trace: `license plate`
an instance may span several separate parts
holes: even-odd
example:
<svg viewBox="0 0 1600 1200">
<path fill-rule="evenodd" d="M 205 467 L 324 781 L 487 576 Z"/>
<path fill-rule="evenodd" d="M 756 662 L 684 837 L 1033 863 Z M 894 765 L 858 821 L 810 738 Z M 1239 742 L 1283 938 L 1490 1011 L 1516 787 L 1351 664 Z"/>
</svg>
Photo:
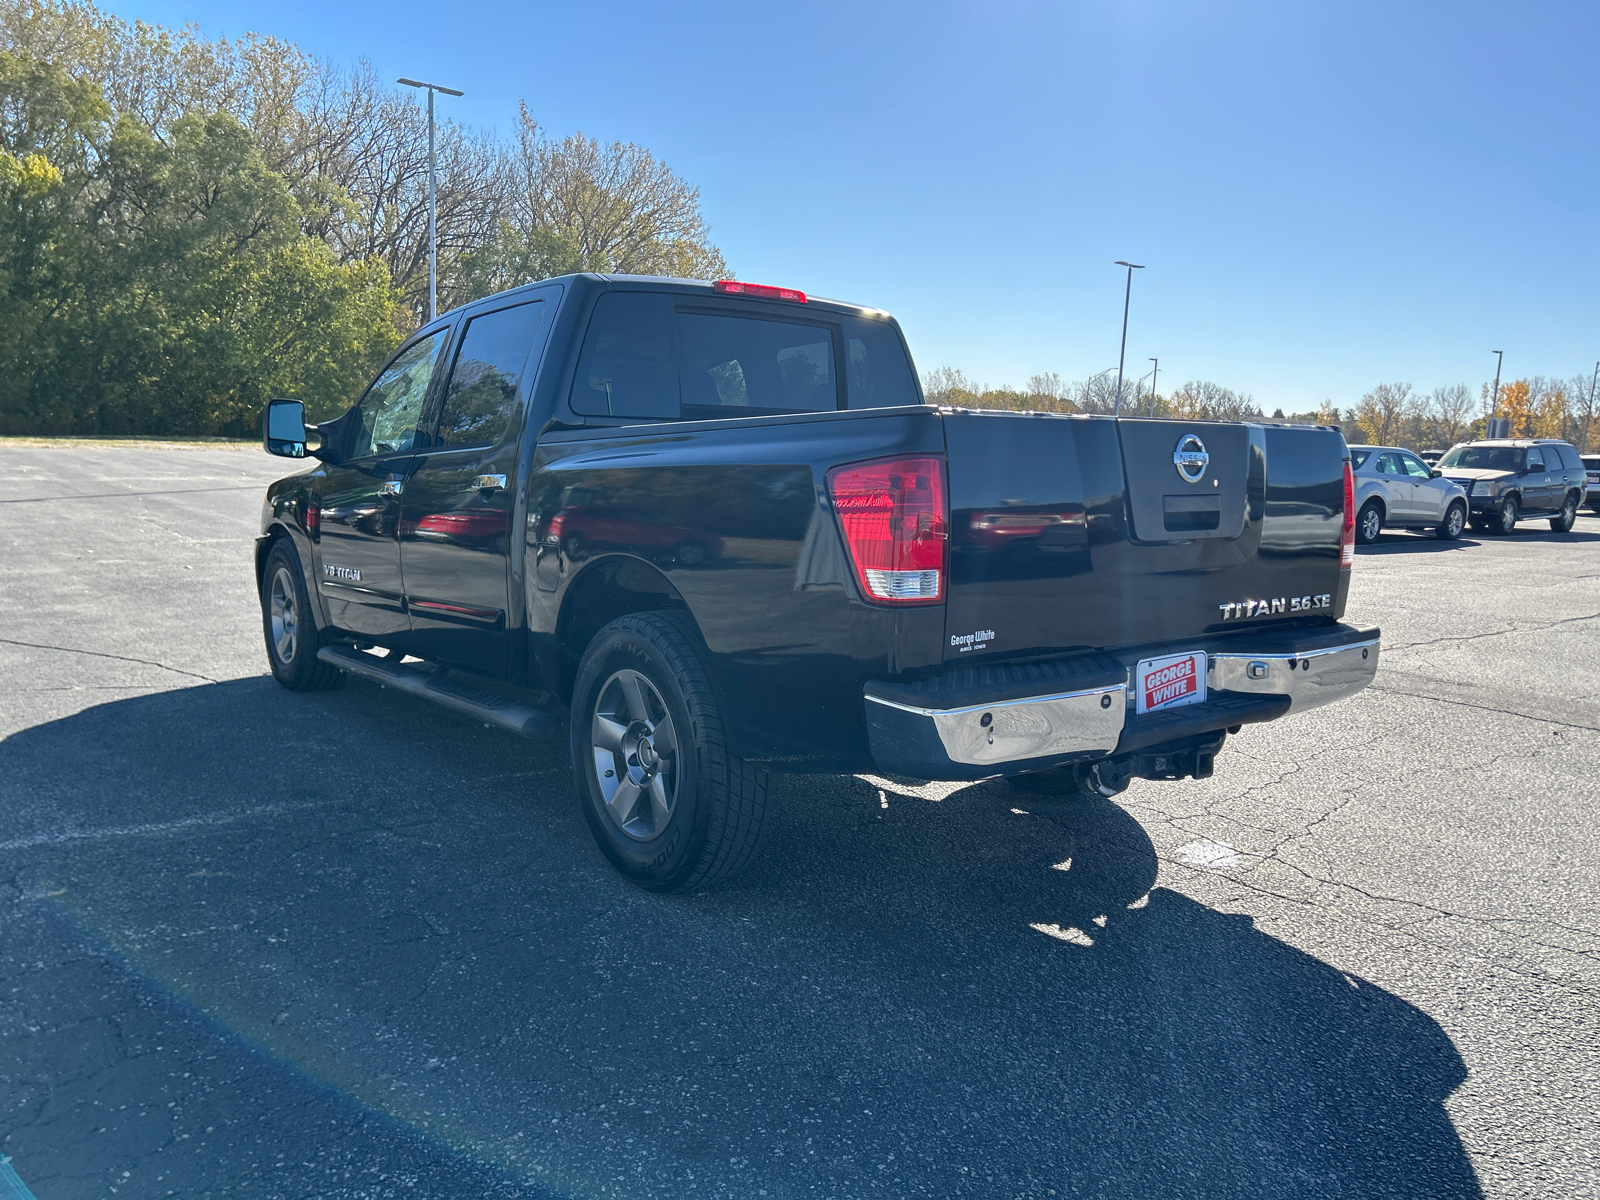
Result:
<svg viewBox="0 0 1600 1200">
<path fill-rule="evenodd" d="M 1139 661 L 1136 671 L 1136 711 L 1141 714 L 1203 702 L 1206 698 L 1207 656 L 1205 652 L 1190 652 Z"/>
</svg>

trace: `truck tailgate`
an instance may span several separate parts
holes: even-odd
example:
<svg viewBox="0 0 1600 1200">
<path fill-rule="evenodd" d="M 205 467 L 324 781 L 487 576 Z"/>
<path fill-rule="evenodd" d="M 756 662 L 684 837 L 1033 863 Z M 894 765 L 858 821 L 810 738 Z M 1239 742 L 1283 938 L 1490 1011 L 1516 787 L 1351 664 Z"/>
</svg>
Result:
<svg viewBox="0 0 1600 1200">
<path fill-rule="evenodd" d="M 1175 642 L 1254 624 L 1315 623 L 1339 616 L 1344 600 L 1340 556 L 1345 443 L 1338 431 L 1327 428 L 959 411 L 945 415 L 951 517 L 945 660 L 1000 659 Z"/>
</svg>

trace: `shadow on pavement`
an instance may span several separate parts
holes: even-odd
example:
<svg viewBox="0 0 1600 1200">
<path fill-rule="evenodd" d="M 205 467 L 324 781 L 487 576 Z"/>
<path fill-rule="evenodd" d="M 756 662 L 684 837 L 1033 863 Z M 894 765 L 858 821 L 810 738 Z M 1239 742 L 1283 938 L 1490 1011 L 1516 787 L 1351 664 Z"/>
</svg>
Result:
<svg viewBox="0 0 1600 1200">
<path fill-rule="evenodd" d="M 1357 554 L 1429 553 L 1466 550 L 1480 545 L 1507 542 L 1548 542 L 1571 543 L 1600 542 L 1600 532 L 1586 532 L 1580 526 L 1566 533 L 1557 533 L 1541 525 L 1522 524 L 1508 537 L 1470 531 L 1455 540 L 1441 540 L 1430 532 L 1388 531 L 1381 533 L 1376 543 L 1357 547 Z"/>
<path fill-rule="evenodd" d="M 106 704 L 0 742 L 0 863 L 12 930 L 0 952 L 0 1074 L 14 1103 L 0 1148 L 41 1196 L 95 1196 L 129 1170 L 131 1193 L 382 1194 L 380 1174 L 410 1195 L 835 1195 L 1199 1197 L 1474 1197 L 1480 1190 L 1442 1103 L 1466 1075 L 1448 1036 L 1419 1009 L 1155 882 L 1158 863 L 1144 830 L 1116 804 L 1045 801 L 994 783 L 963 788 L 937 803 L 846 777 L 776 780 L 772 834 L 754 871 L 723 891 L 676 899 L 645 895 L 614 878 L 588 841 L 559 746 L 522 743 L 364 684 L 309 698 L 247 679 Z"/>
</svg>

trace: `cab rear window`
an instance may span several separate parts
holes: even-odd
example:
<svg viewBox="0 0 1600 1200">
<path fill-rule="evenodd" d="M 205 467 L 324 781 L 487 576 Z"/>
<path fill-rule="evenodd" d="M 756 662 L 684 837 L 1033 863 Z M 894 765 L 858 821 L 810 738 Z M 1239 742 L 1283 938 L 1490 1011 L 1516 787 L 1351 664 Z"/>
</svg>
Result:
<svg viewBox="0 0 1600 1200">
<path fill-rule="evenodd" d="M 658 292 L 612 292 L 598 299 L 582 348 L 571 395 L 572 409 L 581 414 L 641 420 L 707 419 L 923 404 L 911 365 L 896 327 L 887 319 L 863 317 L 799 310 L 794 320 L 768 310 L 741 312 L 732 307 L 703 305 L 697 297 Z"/>
<path fill-rule="evenodd" d="M 828 411 L 839 408 L 832 329 L 825 325 L 802 324 L 764 318 L 682 312 L 675 314 L 682 416 L 710 418 L 742 415 Z"/>
</svg>

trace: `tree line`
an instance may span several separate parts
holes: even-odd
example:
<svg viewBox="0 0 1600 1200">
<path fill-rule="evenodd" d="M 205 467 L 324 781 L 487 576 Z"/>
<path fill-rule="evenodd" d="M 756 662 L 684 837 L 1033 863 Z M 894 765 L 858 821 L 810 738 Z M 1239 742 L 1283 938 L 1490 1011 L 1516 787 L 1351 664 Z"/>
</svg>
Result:
<svg viewBox="0 0 1600 1200">
<path fill-rule="evenodd" d="M 379 81 L 368 63 L 348 67 L 315 58 L 288 41 L 252 34 L 233 41 L 118 18 L 82 0 L 0 0 L 0 433 L 250 435 L 269 395 L 304 398 L 314 419 L 332 415 L 352 401 L 395 345 L 427 315 L 427 121 L 413 94 Z M 439 126 L 437 216 L 440 310 L 522 283 L 579 269 L 714 278 L 729 273 L 700 211 L 698 190 L 637 144 L 550 135 L 522 106 L 513 138 L 497 140 L 445 119 Z"/>
<path fill-rule="evenodd" d="M 1423 393 L 1407 383 L 1378 384 L 1342 414 L 1348 440 L 1416 449 L 1447 448 L 1459 441 L 1484 437 L 1490 415 L 1509 419 L 1511 436 L 1555 438 L 1569 442 L 1584 453 L 1594 449 L 1600 433 L 1594 422 L 1596 398 L 1594 374 L 1580 374 L 1564 380 L 1538 375 L 1501 384 L 1498 396 L 1491 401 L 1492 383 L 1485 382 L 1475 391 L 1467 384 L 1458 384 Z"/>
<path fill-rule="evenodd" d="M 924 397 L 932 403 L 962 407 L 1072 413 L 1111 414 L 1117 410 L 1117 383 L 1115 371 L 1103 372 L 1081 381 L 1068 382 L 1055 372 L 1033 375 L 1024 388 L 992 387 L 969 380 L 958 368 L 942 367 L 922 374 Z M 1260 420 L 1263 415 L 1251 396 L 1209 381 L 1190 381 L 1161 395 L 1146 389 L 1141 381 L 1123 378 L 1120 409 L 1124 415 L 1197 420 Z"/>
<path fill-rule="evenodd" d="M 1315 410 L 1287 414 L 1280 406 L 1267 417 L 1251 396 L 1208 381 L 1189 381 L 1160 395 L 1147 389 L 1143 381 L 1123 380 L 1122 414 L 1193 420 L 1272 420 L 1339 426 L 1351 444 L 1397 445 L 1415 450 L 1439 448 L 1485 436 L 1490 415 L 1492 384 L 1485 382 L 1476 392 L 1467 383 L 1440 387 L 1425 393 L 1404 382 L 1379 384 L 1346 409 L 1327 399 Z M 969 380 L 960 369 L 942 367 L 923 374 L 924 393 L 929 402 L 962 407 L 1110 415 L 1116 408 L 1116 372 L 1104 372 L 1081 381 L 1065 382 L 1058 373 L 1034 374 L 1023 388 L 991 387 Z M 1576 375 L 1566 381 L 1537 375 L 1501 385 L 1492 415 L 1510 419 L 1512 436 L 1560 438 L 1588 453 L 1600 444 L 1600 423 L 1595 422 L 1597 393 L 1593 375 Z"/>
</svg>

